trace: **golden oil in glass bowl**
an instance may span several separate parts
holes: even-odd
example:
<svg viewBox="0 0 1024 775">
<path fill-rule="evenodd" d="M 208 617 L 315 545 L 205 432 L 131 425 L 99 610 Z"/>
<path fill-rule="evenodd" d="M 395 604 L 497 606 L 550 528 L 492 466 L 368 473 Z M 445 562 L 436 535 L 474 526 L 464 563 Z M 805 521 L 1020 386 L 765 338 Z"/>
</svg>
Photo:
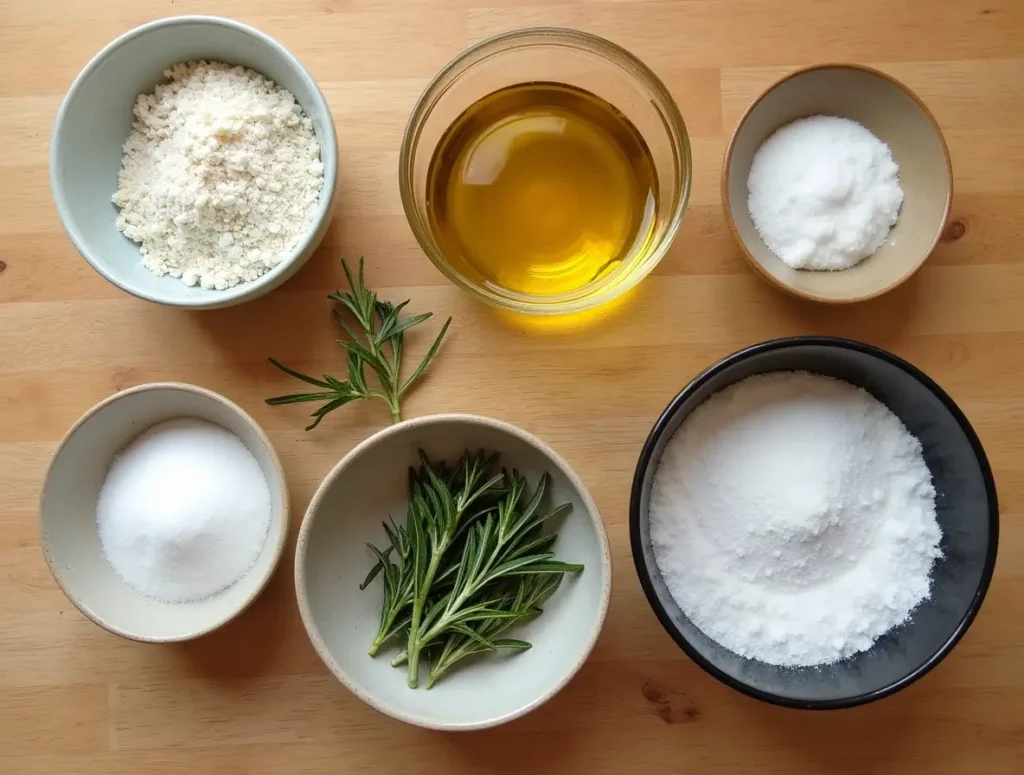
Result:
<svg viewBox="0 0 1024 775">
<path fill-rule="evenodd" d="M 655 162 L 641 134 L 617 108 L 590 92 L 565 84 L 533 82 L 506 87 L 479 99 L 454 120 L 436 146 L 427 171 L 426 214 L 433 236 L 456 271 L 513 296 L 582 298 L 602 290 L 614 274 L 627 274 L 631 265 L 642 263 L 654 246 L 658 190 Z"/>
</svg>

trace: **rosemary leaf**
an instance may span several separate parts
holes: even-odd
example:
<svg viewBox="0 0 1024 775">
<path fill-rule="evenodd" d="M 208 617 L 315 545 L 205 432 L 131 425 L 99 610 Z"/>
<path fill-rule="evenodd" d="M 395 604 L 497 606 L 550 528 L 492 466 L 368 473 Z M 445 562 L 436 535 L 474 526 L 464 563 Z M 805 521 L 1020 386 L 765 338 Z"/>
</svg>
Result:
<svg viewBox="0 0 1024 775">
<path fill-rule="evenodd" d="M 333 387 L 330 383 L 326 381 L 326 375 L 324 380 L 317 379 L 300 373 L 285 366 L 273 358 L 269 358 L 270 362 L 279 369 L 296 378 L 319 387 L 328 388 Z"/>
<path fill-rule="evenodd" d="M 356 276 L 344 258 L 342 264 L 349 290 L 338 290 L 327 297 L 337 305 L 332 314 L 346 336 L 337 343 L 345 349 L 349 374 L 347 382 L 324 374 L 321 378 L 309 376 L 290 368 L 273 358 L 268 359 L 274 366 L 292 377 L 330 392 L 297 393 L 269 398 L 266 402 L 271 405 L 307 402 L 321 402 L 321 406 L 311 415 L 313 421 L 305 430 L 314 429 L 328 413 L 354 400 L 379 399 L 387 405 L 394 423 L 401 419 L 400 402 L 402 397 L 422 375 L 436 355 L 452 319 L 446 321 L 424 357 L 411 375 L 403 381 L 401 375 L 405 333 L 430 318 L 433 313 L 422 313 L 401 319 L 400 314 L 409 301 L 394 305 L 387 301 L 378 299 L 375 293 L 366 288 L 364 280 L 364 261 L 360 258 Z M 364 366 L 369 366 L 378 384 L 378 389 L 367 384 Z M 355 322 L 354 326 L 345 318 L 346 314 Z"/>
</svg>

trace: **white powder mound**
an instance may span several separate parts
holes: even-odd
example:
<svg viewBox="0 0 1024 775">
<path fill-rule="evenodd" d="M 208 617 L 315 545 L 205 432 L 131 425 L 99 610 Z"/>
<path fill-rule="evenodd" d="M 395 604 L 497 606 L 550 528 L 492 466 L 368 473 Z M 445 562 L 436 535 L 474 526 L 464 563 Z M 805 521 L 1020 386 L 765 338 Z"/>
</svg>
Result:
<svg viewBox="0 0 1024 775">
<path fill-rule="evenodd" d="M 777 130 L 755 153 L 748 179 L 748 209 L 756 230 L 772 252 L 792 268 L 815 270 L 842 270 L 856 265 L 883 245 L 900 212 L 904 197 L 899 181 L 899 169 L 888 146 L 860 124 L 848 119 L 829 116 L 814 116 L 793 122 Z"/>
<path fill-rule="evenodd" d="M 240 439 L 221 427 L 198 419 L 179 419 L 160 423 L 142 434 L 117 456 L 101 489 L 97 507 L 97 520 L 102 551 L 116 573 L 138 592 L 158 600 L 174 603 L 205 599 L 223 591 L 245 575 L 258 559 L 268 534 L 271 517 L 271 496 L 259 463 Z"/>
<path fill-rule="evenodd" d="M 257 279 L 284 260 L 313 223 L 323 185 L 323 165 L 311 121 L 303 115 L 293 95 L 252 70 L 216 62 L 182 62 L 164 72 L 171 82 L 157 86 L 153 94 L 140 95 L 134 109 L 134 130 L 126 142 L 118 189 L 112 200 L 120 210 L 116 227 L 141 246 L 143 264 L 156 274 L 180 278 L 186 285 L 221 290 Z"/>
<path fill-rule="evenodd" d="M 689 416 L 666 446 L 653 481 L 650 506 L 650 533 L 657 565 L 681 610 L 709 637 L 741 656 L 776 665 L 807 666 L 833 663 L 870 648 L 879 637 L 903 623 L 930 592 L 930 572 L 939 552 L 941 533 L 936 520 L 935 494 L 920 444 L 889 409 L 864 391 L 839 380 L 803 372 L 782 372 L 746 379 L 712 396 Z"/>
</svg>

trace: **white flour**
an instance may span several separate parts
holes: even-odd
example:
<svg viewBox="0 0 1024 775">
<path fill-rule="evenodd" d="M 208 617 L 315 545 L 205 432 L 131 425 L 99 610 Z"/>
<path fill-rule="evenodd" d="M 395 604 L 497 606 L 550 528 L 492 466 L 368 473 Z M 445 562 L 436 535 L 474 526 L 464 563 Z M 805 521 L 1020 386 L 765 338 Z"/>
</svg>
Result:
<svg viewBox="0 0 1024 775">
<path fill-rule="evenodd" d="M 899 169 L 888 146 L 860 124 L 848 119 L 829 116 L 815 116 L 793 122 L 777 130 L 755 153 L 748 179 L 748 207 L 754 226 L 770 250 L 791 268 L 817 270 L 843 270 L 860 262 L 881 248 L 898 217 L 904 196 L 899 181 Z"/>
<path fill-rule="evenodd" d="M 124 146 L 124 160 L 113 202 L 120 210 L 116 227 L 139 244 L 144 265 L 156 274 L 180 278 L 186 285 L 221 290 L 256 279 L 280 263 L 307 231 L 317 211 L 323 180 L 323 165 L 311 121 L 303 115 L 293 96 L 253 70 L 212 62 L 191 62 L 176 65 L 164 73 L 171 81 L 157 86 L 154 93 L 140 96 L 135 106 L 134 130 Z"/>
<path fill-rule="evenodd" d="M 179 419 L 160 423 L 143 433 L 118 455 L 103 484 L 97 506 L 97 520 L 102 551 L 114 570 L 132 587 L 146 596 L 172 603 L 206 599 L 227 588 L 247 573 L 261 552 L 269 530 L 271 515 L 271 495 L 259 464 L 244 443 L 224 428 L 199 419 Z"/>
<path fill-rule="evenodd" d="M 657 564 L 679 608 L 709 637 L 742 656 L 777 665 L 804 666 L 832 663 L 867 649 L 883 634 L 902 623 L 930 593 L 930 573 L 941 537 L 935 514 L 935 494 L 919 443 L 891 411 L 867 393 L 842 381 L 803 372 L 780 372 L 744 380 L 711 397 L 689 416 L 666 446 L 653 482 L 650 506 L 650 533 Z"/>
</svg>

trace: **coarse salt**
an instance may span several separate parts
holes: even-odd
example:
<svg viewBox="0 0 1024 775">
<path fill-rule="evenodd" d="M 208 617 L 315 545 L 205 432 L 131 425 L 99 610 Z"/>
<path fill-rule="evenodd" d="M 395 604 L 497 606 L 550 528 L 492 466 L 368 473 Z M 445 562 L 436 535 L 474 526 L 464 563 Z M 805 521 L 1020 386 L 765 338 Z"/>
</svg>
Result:
<svg viewBox="0 0 1024 775">
<path fill-rule="evenodd" d="M 755 228 L 769 249 L 791 268 L 813 270 L 840 270 L 850 268 L 876 252 L 884 243 L 897 220 L 904 197 L 899 178 L 899 169 L 888 146 L 863 126 L 846 118 L 819 115 L 797 120 L 777 130 L 755 153 L 748 179 L 748 209 Z"/>
</svg>

